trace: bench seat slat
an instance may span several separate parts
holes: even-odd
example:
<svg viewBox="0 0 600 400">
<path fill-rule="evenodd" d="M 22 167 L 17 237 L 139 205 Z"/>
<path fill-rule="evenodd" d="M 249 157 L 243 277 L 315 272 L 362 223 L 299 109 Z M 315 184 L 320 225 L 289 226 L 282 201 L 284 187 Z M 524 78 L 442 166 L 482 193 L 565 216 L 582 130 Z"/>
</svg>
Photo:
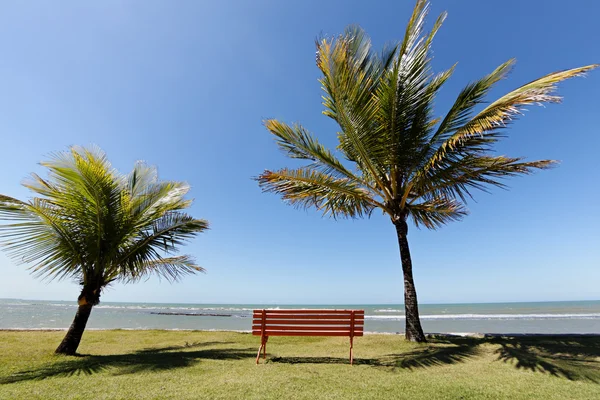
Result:
<svg viewBox="0 0 600 400">
<path fill-rule="evenodd" d="M 348 337 L 351 333 L 348 331 L 342 332 L 320 331 L 274 331 L 266 330 L 265 333 L 266 336 L 344 336 Z M 353 336 L 363 336 L 363 331 L 356 331 Z M 254 336 L 260 336 L 261 332 L 252 333 Z"/>
<path fill-rule="evenodd" d="M 350 315 L 354 311 L 355 313 L 364 312 L 364 310 L 344 310 L 346 309 L 341 310 L 335 309 L 304 309 L 300 310 L 296 309 L 265 309 L 265 313 L 271 313 L 275 314 L 282 313 L 287 313 L 310 314 L 325 314 L 329 313 L 336 314 L 334 313 L 341 314 L 346 314 Z M 261 313 L 263 310 L 252 310 L 256 313 Z"/>
<path fill-rule="evenodd" d="M 336 315 L 342 317 L 350 317 L 352 313 L 325 312 L 327 311 L 317 313 L 313 312 L 295 312 L 292 310 L 281 310 L 277 313 L 268 311 L 270 310 L 265 310 L 265 315 Z M 358 311 L 353 314 L 358 315 L 364 315 L 364 311 Z M 254 315 L 262 315 L 262 311 L 254 311 Z"/>
<path fill-rule="evenodd" d="M 345 325 L 349 326 L 351 321 L 343 320 L 267 320 L 265 325 L 288 325 L 292 324 L 305 325 Z M 253 320 L 253 324 L 262 324 L 262 322 L 259 318 L 255 320 Z M 361 321 L 356 321 L 355 324 L 357 325 L 361 325 L 364 323 Z"/>
<path fill-rule="evenodd" d="M 349 337 L 351 332 L 345 331 L 320 331 L 265 331 L 265 335 L 269 337 L 282 336 L 319 336 L 344 336 Z M 362 331 L 356 331 L 352 336 L 356 337 L 365 335 Z M 255 336 L 261 336 L 261 332 L 253 332 L 252 335 Z"/>
<path fill-rule="evenodd" d="M 278 314 L 272 315 L 266 314 L 266 319 L 326 319 L 330 319 L 351 320 L 351 316 L 349 314 L 348 316 L 336 314 L 325 315 L 313 314 L 304 315 L 288 314 Z M 364 319 L 364 314 L 356 314 L 354 319 Z M 262 314 L 258 313 L 253 315 L 253 319 L 262 318 Z"/>
<path fill-rule="evenodd" d="M 303 310 L 299 311 L 290 309 L 288 310 L 264 310 L 266 314 L 273 315 L 283 314 L 306 315 L 315 315 L 324 314 L 346 316 L 350 316 L 352 313 L 349 311 L 334 311 L 322 310 L 318 312 L 315 310 L 309 310 L 305 311 Z M 253 310 L 254 314 L 262 314 L 262 310 Z M 364 314 L 364 310 L 354 312 L 355 315 L 360 314 Z"/>
<path fill-rule="evenodd" d="M 305 330 L 309 331 L 312 330 L 335 331 L 350 331 L 350 326 L 320 326 L 316 327 L 312 326 L 285 325 L 278 326 L 276 325 L 267 325 L 266 328 L 268 330 L 279 330 L 283 331 L 288 330 Z M 253 325 L 251 330 L 255 331 L 260 332 L 263 326 L 259 325 Z M 354 331 L 363 330 L 363 326 L 355 326 Z"/>
<path fill-rule="evenodd" d="M 336 324 L 339 323 L 345 323 L 350 324 L 353 320 L 347 319 L 295 319 L 287 318 L 289 319 L 271 318 L 265 318 L 264 321 L 267 324 L 288 324 L 293 323 L 297 321 L 302 324 L 313 323 L 325 323 L 323 324 L 332 323 Z M 263 324 L 263 318 L 254 318 L 253 321 L 254 324 L 258 323 Z M 357 324 L 363 324 L 365 320 L 362 318 L 358 318 L 354 320 Z"/>
</svg>

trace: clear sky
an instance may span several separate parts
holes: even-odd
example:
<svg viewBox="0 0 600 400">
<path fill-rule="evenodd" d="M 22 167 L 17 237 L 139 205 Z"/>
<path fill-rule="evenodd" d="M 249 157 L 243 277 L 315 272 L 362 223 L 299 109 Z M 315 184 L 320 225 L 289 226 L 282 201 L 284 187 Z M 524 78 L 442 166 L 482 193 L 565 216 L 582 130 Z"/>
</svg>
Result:
<svg viewBox="0 0 600 400">
<path fill-rule="evenodd" d="M 192 184 L 193 216 L 208 219 L 212 228 L 185 248 L 209 272 L 172 285 L 154 279 L 134 285 L 117 285 L 105 292 L 103 301 L 226 303 L 399 303 L 403 300 L 401 268 L 394 227 L 378 212 L 370 220 L 339 221 L 323 218 L 317 211 L 300 211 L 284 204 L 276 195 L 262 194 L 253 178 L 265 169 L 283 168 L 287 162 L 260 121 L 268 117 L 302 123 L 328 144 L 335 144 L 335 126 L 321 113 L 319 73 L 314 61 L 316 36 L 339 34 L 347 24 L 358 23 L 368 31 L 377 47 L 401 37 L 414 2 L 400 1 L 72 1 L 59 2 L 3 2 L 0 8 L 0 193 L 24 199 L 29 195 L 19 184 L 30 171 L 42 172 L 37 163 L 53 152 L 74 144 L 101 146 L 118 169 L 128 171 L 138 159 L 158 166 L 162 179 L 184 180 Z M 508 131 L 509 137 L 497 147 L 500 154 L 562 160 L 558 168 L 509 181 L 511 191 L 494 189 L 491 194 L 479 193 L 470 205 L 471 215 L 438 231 L 410 229 L 409 236 L 419 299 L 425 303 L 600 299 L 600 179 L 598 119 L 600 112 L 600 70 L 564 83 L 559 87 L 565 103 L 531 110 Z M 462 87 L 512 57 L 518 58 L 514 73 L 491 94 L 496 96 L 551 71 L 600 62 L 599 1 L 587 0 L 566 3 L 562 0 L 450 1 L 434 0 L 429 23 L 444 9 L 450 13 L 434 44 L 434 68 L 439 71 L 459 62 L 456 72 L 439 97 L 437 113 L 442 114 Z M 0 298 L 60 299 L 75 300 L 79 290 L 73 282 L 41 282 L 0 253 Z"/>
</svg>

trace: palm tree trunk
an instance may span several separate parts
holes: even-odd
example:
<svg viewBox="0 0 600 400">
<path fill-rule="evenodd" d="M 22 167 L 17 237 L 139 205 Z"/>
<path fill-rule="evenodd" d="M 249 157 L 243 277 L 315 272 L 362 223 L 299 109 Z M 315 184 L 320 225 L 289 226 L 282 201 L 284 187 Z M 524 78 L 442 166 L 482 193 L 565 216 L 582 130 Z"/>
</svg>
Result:
<svg viewBox="0 0 600 400">
<path fill-rule="evenodd" d="M 426 338 L 423 332 L 421 325 L 418 308 L 417 294 L 413 278 L 412 267 L 412 262 L 407 238 L 408 228 L 406 221 L 402 219 L 393 223 L 396 228 L 400 251 L 404 280 L 405 322 L 406 320 L 405 333 L 406 340 L 418 342 L 426 342 Z"/>
<path fill-rule="evenodd" d="M 75 355 L 80 342 L 93 307 L 94 306 L 86 302 L 80 303 L 74 319 L 66 335 L 54 353 L 69 355 Z"/>
</svg>

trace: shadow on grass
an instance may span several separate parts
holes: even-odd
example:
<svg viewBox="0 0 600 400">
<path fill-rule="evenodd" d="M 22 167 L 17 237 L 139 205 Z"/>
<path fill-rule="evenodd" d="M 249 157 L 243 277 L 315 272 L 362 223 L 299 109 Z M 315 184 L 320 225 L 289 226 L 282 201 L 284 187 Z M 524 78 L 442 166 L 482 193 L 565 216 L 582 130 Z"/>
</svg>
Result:
<svg viewBox="0 0 600 400">
<path fill-rule="evenodd" d="M 204 359 L 219 360 L 236 360 L 255 357 L 255 349 L 251 348 L 235 349 L 228 348 L 222 349 L 201 349 L 199 348 L 232 343 L 226 342 L 187 343 L 183 346 L 174 346 L 159 348 L 151 348 L 137 351 L 132 353 L 109 355 L 79 355 L 74 357 L 64 356 L 58 356 L 60 360 L 36 369 L 26 370 L 15 373 L 7 377 L 0 377 L 0 384 L 8 384 L 22 381 L 39 380 L 54 377 L 60 377 L 84 374 L 89 375 L 105 371 L 112 370 L 112 375 L 121 375 L 152 371 L 162 371 L 192 366 Z"/>
<path fill-rule="evenodd" d="M 424 368 L 439 365 L 453 364 L 465 361 L 479 354 L 479 349 L 480 339 L 455 337 L 434 337 L 429 339 L 429 343 L 420 345 L 408 352 L 390 354 L 378 357 L 370 358 L 354 358 L 354 365 L 365 365 L 382 368 L 395 369 L 399 368 L 406 369 Z M 349 364 L 349 358 L 317 357 L 274 357 L 269 360 L 273 362 L 295 364 L 301 363 L 324 364 Z"/>
<path fill-rule="evenodd" d="M 567 335 L 489 336 L 482 338 L 466 338 L 441 335 L 429 338 L 429 344 L 415 345 L 410 351 L 388 354 L 371 358 L 354 358 L 354 365 L 364 365 L 387 370 L 428 368 L 433 366 L 446 365 L 468 362 L 475 357 L 484 354 L 493 354 L 497 356 L 496 360 L 509 364 L 520 370 L 527 370 L 537 373 L 544 373 L 574 381 L 588 381 L 600 384 L 600 335 Z M 0 377 L 0 384 L 8 384 L 17 382 L 83 374 L 90 375 L 101 372 L 106 372 L 116 375 L 132 374 L 137 372 L 162 371 L 193 366 L 204 360 L 227 360 L 254 359 L 256 348 L 218 348 L 235 342 L 218 342 L 188 343 L 182 346 L 143 349 L 132 353 L 109 355 L 82 355 L 75 357 L 57 356 L 56 361 L 38 368 L 18 372 L 6 377 Z M 266 361 L 272 363 L 303 364 L 349 364 L 348 358 L 326 357 L 271 357 Z"/>
<path fill-rule="evenodd" d="M 540 373 L 544 373 L 574 381 L 579 380 L 600 383 L 600 335 L 510 335 L 504 336 L 492 335 L 481 338 L 459 337 L 441 335 L 431 337 L 428 344 L 417 345 L 410 351 L 371 358 L 355 358 L 354 365 L 366 365 L 394 370 L 399 368 L 404 369 L 425 368 L 440 365 L 448 365 L 465 362 L 485 352 L 481 345 L 493 345 L 492 349 L 498 360 L 512 365 L 517 369 L 528 370 Z M 348 358 L 317 357 L 273 357 L 270 362 L 296 364 L 349 364 Z"/>
<path fill-rule="evenodd" d="M 496 351 L 499 360 L 512 364 L 518 369 L 529 370 L 535 372 L 547 373 L 554 376 L 563 377 L 570 380 L 585 380 L 600 384 L 600 336 L 594 335 L 559 335 L 555 336 L 541 335 L 524 336 L 491 337 L 484 340 L 500 346 Z"/>
</svg>

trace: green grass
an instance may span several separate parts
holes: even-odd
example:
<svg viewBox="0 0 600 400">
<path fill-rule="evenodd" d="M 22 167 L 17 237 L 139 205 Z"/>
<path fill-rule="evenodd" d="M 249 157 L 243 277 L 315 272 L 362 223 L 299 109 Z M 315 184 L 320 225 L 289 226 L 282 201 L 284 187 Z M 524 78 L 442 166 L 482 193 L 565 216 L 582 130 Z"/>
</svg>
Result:
<svg viewBox="0 0 600 400">
<path fill-rule="evenodd" d="M 65 332 L 0 332 L 0 399 L 133 399 L 186 398 L 227 399 L 522 399 L 600 399 L 600 336 L 488 338 L 438 338 L 425 345 L 409 343 L 395 335 L 369 335 L 355 340 L 355 366 L 348 365 L 348 338 L 309 338 L 275 337 L 269 339 L 267 362 L 257 366 L 254 362 L 259 339 L 248 334 L 228 332 L 146 331 L 115 331 L 86 331 L 79 351 L 84 355 L 79 357 L 56 356 L 52 353 Z"/>
</svg>

